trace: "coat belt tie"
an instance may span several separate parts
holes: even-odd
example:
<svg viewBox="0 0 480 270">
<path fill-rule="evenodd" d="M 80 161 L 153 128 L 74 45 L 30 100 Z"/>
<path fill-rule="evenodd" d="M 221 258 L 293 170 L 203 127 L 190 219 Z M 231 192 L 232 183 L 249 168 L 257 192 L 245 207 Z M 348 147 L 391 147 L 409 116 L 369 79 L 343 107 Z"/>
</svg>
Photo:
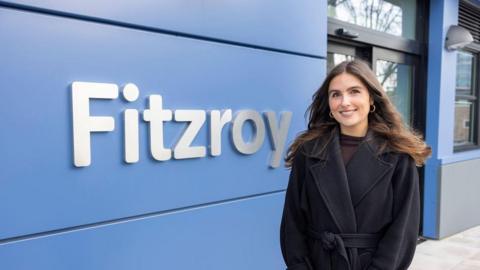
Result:
<svg viewBox="0 0 480 270">
<path fill-rule="evenodd" d="M 336 234 L 328 231 L 319 232 L 309 228 L 307 233 L 310 238 L 320 241 L 324 250 L 338 253 L 343 260 L 345 265 L 345 268 L 339 268 L 337 269 L 354 270 L 362 270 L 358 256 L 357 248 L 376 248 L 382 234 L 345 233 Z M 349 248 L 347 253 L 347 248 Z"/>
</svg>

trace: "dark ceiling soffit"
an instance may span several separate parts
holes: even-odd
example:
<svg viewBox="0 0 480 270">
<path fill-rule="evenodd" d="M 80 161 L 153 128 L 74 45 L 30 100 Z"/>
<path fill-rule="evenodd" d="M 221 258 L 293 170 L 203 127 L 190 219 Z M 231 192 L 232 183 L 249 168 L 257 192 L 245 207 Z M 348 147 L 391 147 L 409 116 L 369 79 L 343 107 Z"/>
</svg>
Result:
<svg viewBox="0 0 480 270">
<path fill-rule="evenodd" d="M 341 21 L 337 19 L 332 18 L 328 18 L 328 35 L 348 40 L 355 40 L 355 41 L 379 46 L 404 52 L 408 53 L 417 54 L 417 55 L 421 54 L 421 45 L 419 42 L 392 35 L 369 29 L 359 26 Z M 353 32 L 358 33 L 358 37 L 353 39 L 345 38 L 338 34 L 337 30 L 342 28 L 349 30 Z"/>
</svg>

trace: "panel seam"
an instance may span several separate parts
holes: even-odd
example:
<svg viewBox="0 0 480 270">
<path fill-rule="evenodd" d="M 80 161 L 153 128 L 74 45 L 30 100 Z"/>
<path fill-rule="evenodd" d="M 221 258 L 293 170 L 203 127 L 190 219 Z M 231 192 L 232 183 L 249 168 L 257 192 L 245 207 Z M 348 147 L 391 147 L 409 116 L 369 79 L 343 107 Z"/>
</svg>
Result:
<svg viewBox="0 0 480 270">
<path fill-rule="evenodd" d="M 166 215 L 179 213 L 188 211 L 197 210 L 208 207 L 237 202 L 250 199 L 268 196 L 285 192 L 285 189 L 243 196 L 221 200 L 199 204 L 181 207 L 165 210 L 130 216 L 114 219 L 96 222 L 80 225 L 45 231 L 18 236 L 0 239 L 0 246 L 7 244 L 41 238 L 78 231 L 120 224 L 144 219 L 153 218 Z"/>
<path fill-rule="evenodd" d="M 119 27 L 156 33 L 185 38 L 211 42 L 215 43 L 260 50 L 304 57 L 326 60 L 324 56 L 276 48 L 240 42 L 224 39 L 186 33 L 184 32 L 169 30 L 143 25 L 118 21 L 114 20 L 91 16 L 43 8 L 30 6 L 21 4 L 4 2 L 0 1 L 0 7 L 36 13 L 47 15 L 90 22 Z"/>
</svg>

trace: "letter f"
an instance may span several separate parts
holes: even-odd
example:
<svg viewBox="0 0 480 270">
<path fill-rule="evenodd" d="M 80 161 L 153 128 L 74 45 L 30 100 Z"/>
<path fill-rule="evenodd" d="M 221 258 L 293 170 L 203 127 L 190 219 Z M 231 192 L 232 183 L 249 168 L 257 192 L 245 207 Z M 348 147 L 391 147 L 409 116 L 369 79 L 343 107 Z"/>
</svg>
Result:
<svg viewBox="0 0 480 270">
<path fill-rule="evenodd" d="M 89 100 L 92 98 L 105 99 L 116 99 L 118 96 L 118 86 L 114 84 L 82 82 L 73 82 L 72 87 L 72 99 L 73 121 L 74 166 L 80 167 L 89 166 L 91 163 L 91 155 L 90 132 L 114 131 L 114 121 L 113 117 L 102 116 L 90 117 L 89 104 Z"/>
</svg>

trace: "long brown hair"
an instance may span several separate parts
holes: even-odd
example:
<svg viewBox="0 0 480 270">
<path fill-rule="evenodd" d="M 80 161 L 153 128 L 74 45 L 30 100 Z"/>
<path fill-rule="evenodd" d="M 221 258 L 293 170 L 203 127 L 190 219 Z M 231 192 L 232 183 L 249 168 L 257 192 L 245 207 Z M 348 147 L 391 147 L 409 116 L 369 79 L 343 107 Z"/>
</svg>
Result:
<svg viewBox="0 0 480 270">
<path fill-rule="evenodd" d="M 368 65 L 363 61 L 357 59 L 352 61 L 345 61 L 335 66 L 327 76 L 321 86 L 314 94 L 312 98 L 313 100 L 306 112 L 309 116 L 308 128 L 296 137 L 296 138 L 289 148 L 285 160 L 286 167 L 291 167 L 295 156 L 300 146 L 307 141 L 330 134 L 338 124 L 335 119 L 329 116 L 328 89 L 333 78 L 343 73 L 347 73 L 356 76 L 367 88 L 375 106 L 375 110 L 368 115 L 368 128 L 377 136 L 385 139 L 383 145 L 379 148 L 384 149 L 387 147 L 395 152 L 408 154 L 413 158 L 418 166 L 422 166 L 431 153 L 431 149 L 423 140 L 420 134 L 405 125 L 401 115 L 389 99 L 375 75 Z"/>
</svg>

